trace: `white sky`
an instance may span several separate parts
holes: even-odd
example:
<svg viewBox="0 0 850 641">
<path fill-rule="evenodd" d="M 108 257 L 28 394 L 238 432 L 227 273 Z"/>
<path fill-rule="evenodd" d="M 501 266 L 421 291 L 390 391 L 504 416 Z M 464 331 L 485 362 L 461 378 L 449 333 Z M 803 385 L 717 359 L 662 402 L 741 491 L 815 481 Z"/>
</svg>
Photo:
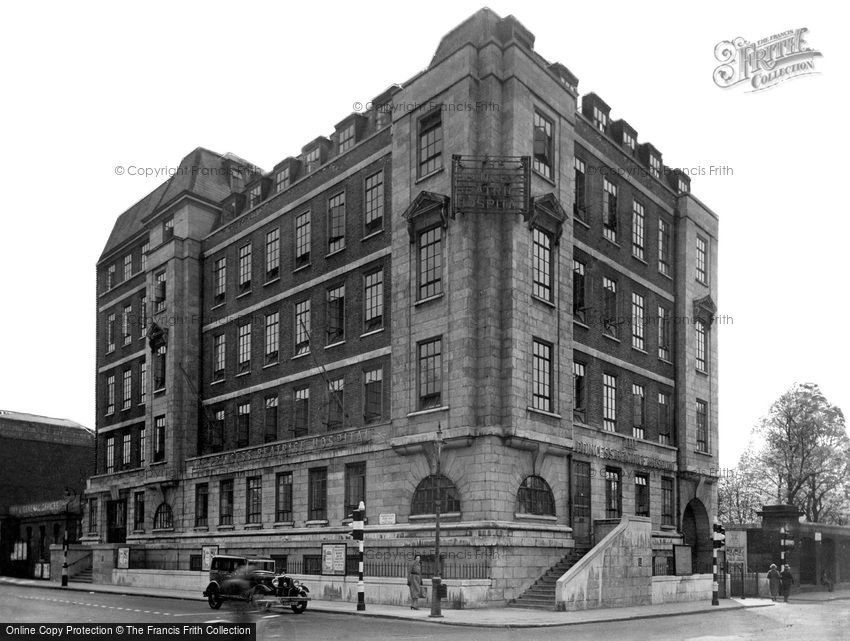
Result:
<svg viewBox="0 0 850 641">
<path fill-rule="evenodd" d="M 328 135 L 356 101 L 367 102 L 392 83 L 401 83 L 428 64 L 441 36 L 482 6 L 483 0 L 417 4 L 376 1 L 367 3 L 283 2 L 5 3 L 0 11 L 0 53 L 3 100 L 0 104 L 0 168 L 4 197 L 0 234 L 0 408 L 68 418 L 94 427 L 95 337 L 95 265 L 116 217 L 163 180 L 115 174 L 114 166 L 173 167 L 196 146 L 238 154 L 267 170 L 317 136 Z M 490 2 L 489 4 L 502 17 L 512 13 L 536 35 L 535 49 L 551 61 L 561 61 L 580 78 L 579 92 L 597 91 L 612 107 L 612 118 L 624 118 L 662 151 L 666 165 L 684 167 L 726 165 L 734 175 L 694 177 L 692 191 L 721 217 L 719 312 L 733 316 L 734 324 L 720 327 L 720 464 L 733 466 L 757 418 L 795 381 L 816 381 L 832 402 L 849 411 L 847 316 L 848 213 L 845 198 L 848 154 L 847 23 L 837 8 L 818 2 L 604 3 Z M 754 95 L 713 85 L 714 46 L 739 35 L 753 41 L 799 27 L 808 27 L 807 43 L 825 55 L 815 63 L 821 72 Z"/>
</svg>

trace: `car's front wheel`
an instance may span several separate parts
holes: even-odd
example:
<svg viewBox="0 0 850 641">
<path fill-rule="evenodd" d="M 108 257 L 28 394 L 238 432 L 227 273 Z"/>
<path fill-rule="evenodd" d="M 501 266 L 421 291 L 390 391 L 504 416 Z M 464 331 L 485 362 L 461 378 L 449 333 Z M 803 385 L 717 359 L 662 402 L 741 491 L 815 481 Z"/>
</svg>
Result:
<svg viewBox="0 0 850 641">
<path fill-rule="evenodd" d="M 218 588 L 212 585 L 208 590 L 208 603 L 210 608 L 215 609 L 219 609 L 223 602 Z"/>
<path fill-rule="evenodd" d="M 303 613 L 306 609 L 307 605 L 307 601 L 306 598 L 303 600 L 298 602 L 291 605 L 291 608 L 294 613 L 299 614 Z M 301 597 L 306 597 L 306 595 L 303 591 L 298 595 Z"/>
</svg>

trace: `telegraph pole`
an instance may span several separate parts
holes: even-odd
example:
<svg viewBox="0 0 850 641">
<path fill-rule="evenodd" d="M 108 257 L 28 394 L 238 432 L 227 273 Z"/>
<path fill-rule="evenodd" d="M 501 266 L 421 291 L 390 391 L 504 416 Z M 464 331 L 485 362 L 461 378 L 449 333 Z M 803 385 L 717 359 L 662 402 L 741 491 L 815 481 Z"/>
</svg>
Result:
<svg viewBox="0 0 850 641">
<path fill-rule="evenodd" d="M 435 574 L 432 578 L 432 593 L 431 612 L 429 617 L 438 618 L 442 618 L 440 597 L 441 585 L 440 531 L 441 489 L 440 479 L 441 475 L 441 452 L 443 443 L 441 427 L 441 423 L 438 422 L 438 429 L 436 433 L 435 446 L 434 452 L 436 461 L 435 466 L 435 470 L 437 489 L 435 505 Z"/>
</svg>

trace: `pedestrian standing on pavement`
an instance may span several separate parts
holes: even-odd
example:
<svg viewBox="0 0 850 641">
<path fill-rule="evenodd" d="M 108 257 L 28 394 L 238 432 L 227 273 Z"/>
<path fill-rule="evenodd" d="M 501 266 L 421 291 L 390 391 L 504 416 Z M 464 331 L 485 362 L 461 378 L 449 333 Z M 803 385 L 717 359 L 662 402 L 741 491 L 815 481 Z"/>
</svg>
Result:
<svg viewBox="0 0 850 641">
<path fill-rule="evenodd" d="M 421 557 L 416 555 L 410 567 L 407 581 L 409 588 L 411 600 L 411 609 L 416 610 L 418 609 L 418 599 L 420 598 L 422 590 L 421 569 Z"/>
<path fill-rule="evenodd" d="M 789 565 L 785 564 L 780 576 L 781 588 L 781 592 L 785 602 L 787 603 L 790 593 L 791 587 L 794 581 Z"/>
<path fill-rule="evenodd" d="M 769 589 L 772 601 L 776 602 L 776 599 L 779 594 L 780 583 L 781 577 L 776 565 L 771 563 L 767 577 L 769 584 Z"/>
</svg>

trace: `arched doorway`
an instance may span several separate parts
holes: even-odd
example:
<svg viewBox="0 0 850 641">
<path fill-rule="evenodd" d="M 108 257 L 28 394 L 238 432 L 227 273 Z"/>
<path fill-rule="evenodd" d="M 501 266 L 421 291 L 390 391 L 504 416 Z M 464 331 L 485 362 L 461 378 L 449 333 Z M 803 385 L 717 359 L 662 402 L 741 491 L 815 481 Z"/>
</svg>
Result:
<svg viewBox="0 0 850 641">
<path fill-rule="evenodd" d="M 691 546 L 691 550 L 694 573 L 711 573 L 712 550 L 711 539 L 711 529 L 707 511 L 699 499 L 693 498 L 686 506 L 682 520 L 683 544 Z"/>
</svg>

